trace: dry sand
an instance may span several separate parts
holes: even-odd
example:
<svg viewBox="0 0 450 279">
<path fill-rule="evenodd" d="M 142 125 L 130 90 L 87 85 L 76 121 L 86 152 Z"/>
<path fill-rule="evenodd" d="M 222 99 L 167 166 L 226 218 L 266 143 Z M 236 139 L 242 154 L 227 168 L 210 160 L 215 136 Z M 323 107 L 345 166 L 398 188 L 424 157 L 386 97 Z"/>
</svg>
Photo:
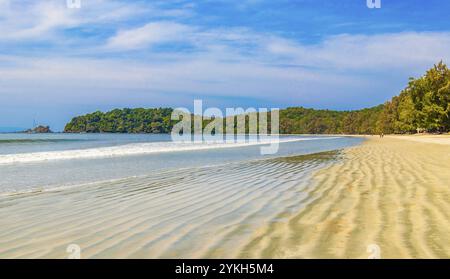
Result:
<svg viewBox="0 0 450 279">
<path fill-rule="evenodd" d="M 386 136 L 382 139 L 374 135 L 361 145 L 346 150 L 343 162 L 319 171 L 315 176 L 317 185 L 310 194 L 315 201 L 284 223 L 275 223 L 260 231 L 249 249 L 252 253 L 246 256 L 257 256 L 256 251 L 267 257 L 310 258 L 367 258 L 374 255 L 370 251 L 371 244 L 379 245 L 381 258 L 450 258 L 450 136 Z M 266 247 L 265 251 L 257 248 Z"/>
<path fill-rule="evenodd" d="M 446 145 L 450 145 L 450 135 L 409 135 L 407 136 L 388 136 L 391 138 L 402 139 L 406 140 L 419 142 L 426 143 L 441 144 Z"/>
</svg>

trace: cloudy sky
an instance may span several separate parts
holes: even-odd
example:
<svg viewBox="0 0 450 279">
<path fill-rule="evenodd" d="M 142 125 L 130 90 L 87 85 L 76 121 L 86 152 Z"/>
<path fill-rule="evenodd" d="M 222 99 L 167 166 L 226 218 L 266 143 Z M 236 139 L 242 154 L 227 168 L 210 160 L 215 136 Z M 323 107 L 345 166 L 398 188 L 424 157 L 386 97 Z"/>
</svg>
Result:
<svg viewBox="0 0 450 279">
<path fill-rule="evenodd" d="M 398 93 L 406 84 L 410 76 L 418 76 L 441 59 L 450 63 L 450 22 L 448 18 L 450 1 L 434 0 L 382 0 L 382 9 L 367 9 L 366 0 L 204 0 L 194 1 L 172 0 L 157 1 L 81 0 L 81 9 L 69 9 L 65 0 L 0 0 L 0 127 L 30 127 L 34 119 L 59 131 L 75 115 L 121 107 L 192 106 L 194 99 L 204 99 L 205 106 L 232 107 L 278 107 L 299 106 L 345 110 L 362 108 L 382 103 Z"/>
</svg>

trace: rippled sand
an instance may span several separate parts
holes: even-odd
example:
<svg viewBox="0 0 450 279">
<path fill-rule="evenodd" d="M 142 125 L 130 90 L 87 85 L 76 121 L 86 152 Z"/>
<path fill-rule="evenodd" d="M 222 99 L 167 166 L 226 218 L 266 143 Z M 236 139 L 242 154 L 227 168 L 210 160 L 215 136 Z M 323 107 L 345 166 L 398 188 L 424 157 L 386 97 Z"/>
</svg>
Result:
<svg viewBox="0 0 450 279">
<path fill-rule="evenodd" d="M 235 258 L 368 258 L 367 245 L 376 244 L 381 248 L 381 258 L 427 258 L 450 257 L 450 145 L 423 143 L 388 137 L 371 137 L 364 144 L 345 150 L 342 154 L 329 153 L 224 165 L 220 167 L 188 169 L 78 187 L 59 191 L 0 197 L 0 258 L 67 258 L 66 248 L 70 244 L 80 245 L 82 258 Z"/>
<path fill-rule="evenodd" d="M 335 151 L 313 155 L 227 164 L 222 166 L 186 169 L 115 181 L 88 185 L 58 191 L 0 197 L 0 258 L 67 258 L 66 247 L 71 244 L 80 245 L 82 258 L 147 258 L 238 257 L 252 239 L 254 232 L 267 224 L 288 221 L 284 217 L 299 211 L 308 201 L 311 173 L 336 159 Z"/>
<path fill-rule="evenodd" d="M 317 185 L 313 191 L 309 193 L 316 200 L 297 214 L 288 217 L 289 221 L 268 226 L 255 235 L 255 240 L 248 248 L 249 252 L 245 256 L 253 256 L 307 258 L 366 258 L 374 254 L 367 249 L 374 244 L 379 246 L 381 258 L 450 258 L 450 145 L 441 145 L 449 139 L 438 138 L 438 142 L 433 142 L 428 136 L 422 143 L 419 137 L 372 137 L 361 146 L 348 149 L 343 162 L 318 172 L 315 177 Z"/>
</svg>

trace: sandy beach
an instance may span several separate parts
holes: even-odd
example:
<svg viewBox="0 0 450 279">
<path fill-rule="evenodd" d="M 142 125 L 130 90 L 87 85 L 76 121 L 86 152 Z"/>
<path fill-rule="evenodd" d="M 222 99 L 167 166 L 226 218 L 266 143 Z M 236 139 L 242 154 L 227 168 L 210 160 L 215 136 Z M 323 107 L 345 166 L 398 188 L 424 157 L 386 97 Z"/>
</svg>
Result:
<svg viewBox="0 0 450 279">
<path fill-rule="evenodd" d="M 370 135 L 364 143 L 342 150 L 335 159 L 334 153 L 234 164 L 229 167 L 207 168 L 155 174 L 150 177 L 141 177 L 62 190 L 5 197 L 0 198 L 0 258 L 66 258 L 68 245 L 75 244 L 80 246 L 82 258 L 333 258 L 369 258 L 371 254 L 367 247 L 380 247 L 380 258 L 450 258 L 450 136 L 387 136 L 382 139 Z"/>
<path fill-rule="evenodd" d="M 275 223 L 260 231 L 251 246 L 253 252 L 249 256 L 259 256 L 289 258 L 367 258 L 371 256 L 370 246 L 378 245 L 381 258 L 450 258 L 450 136 L 386 136 L 382 139 L 374 135 L 361 145 L 345 151 L 343 162 L 317 172 L 315 178 L 317 185 L 313 191 L 309 193 L 314 200 L 303 210 L 294 216 L 290 216 L 288 222 Z"/>
</svg>

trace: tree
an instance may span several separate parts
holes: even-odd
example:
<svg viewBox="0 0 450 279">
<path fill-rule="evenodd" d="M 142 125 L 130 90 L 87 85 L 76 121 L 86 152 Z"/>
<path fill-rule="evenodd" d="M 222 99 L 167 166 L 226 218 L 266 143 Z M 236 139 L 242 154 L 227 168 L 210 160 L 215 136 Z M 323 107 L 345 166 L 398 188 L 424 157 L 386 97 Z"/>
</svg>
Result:
<svg viewBox="0 0 450 279">
<path fill-rule="evenodd" d="M 370 108 L 352 111 L 317 110 L 300 107 L 290 107 L 280 111 L 280 133 L 313 134 L 336 134 L 340 133 L 355 134 L 394 133 L 412 133 L 423 129 L 430 132 L 450 132 L 450 69 L 441 61 L 418 79 L 411 78 L 406 88 L 385 104 Z M 117 109 L 104 113 L 99 111 L 82 116 L 75 117 L 65 126 L 65 132 L 83 132 L 94 133 L 99 132 L 122 133 L 169 133 L 175 123 L 170 118 L 173 108 L 160 108 L 146 109 L 142 108 L 132 109 L 126 108 L 124 109 Z M 212 120 L 203 120 L 204 127 Z M 270 124 L 270 112 L 267 118 Z"/>
</svg>

